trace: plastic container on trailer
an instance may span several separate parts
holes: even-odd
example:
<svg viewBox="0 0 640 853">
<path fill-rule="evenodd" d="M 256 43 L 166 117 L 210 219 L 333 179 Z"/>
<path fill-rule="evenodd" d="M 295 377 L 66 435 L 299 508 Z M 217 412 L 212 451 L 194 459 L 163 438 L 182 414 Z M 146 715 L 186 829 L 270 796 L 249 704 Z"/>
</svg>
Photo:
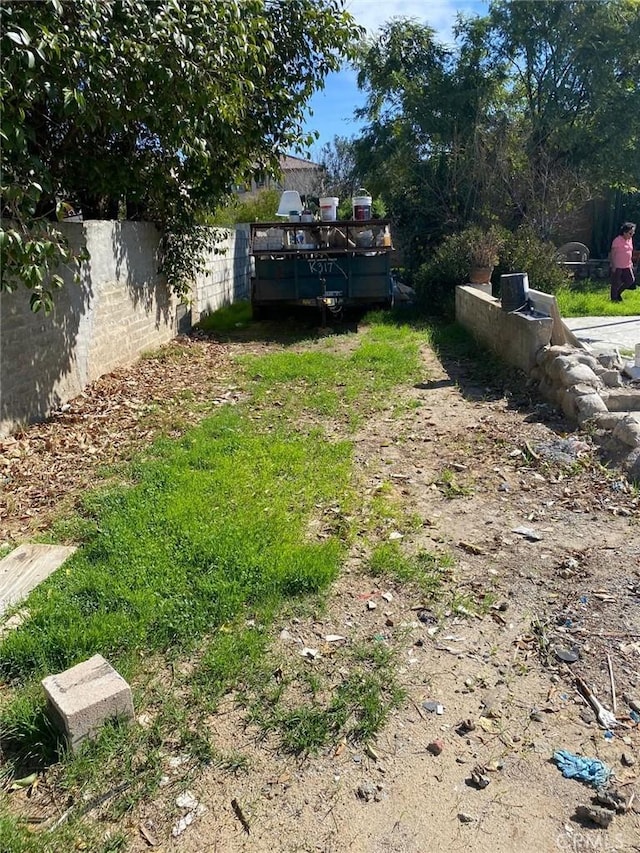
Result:
<svg viewBox="0 0 640 853">
<path fill-rule="evenodd" d="M 323 197 L 319 198 L 321 221 L 336 221 L 337 215 L 337 211 L 339 200 L 337 197 Z"/>
<path fill-rule="evenodd" d="M 360 188 L 352 198 L 353 218 L 355 220 L 362 221 L 371 219 L 372 198 L 364 188 Z"/>
</svg>

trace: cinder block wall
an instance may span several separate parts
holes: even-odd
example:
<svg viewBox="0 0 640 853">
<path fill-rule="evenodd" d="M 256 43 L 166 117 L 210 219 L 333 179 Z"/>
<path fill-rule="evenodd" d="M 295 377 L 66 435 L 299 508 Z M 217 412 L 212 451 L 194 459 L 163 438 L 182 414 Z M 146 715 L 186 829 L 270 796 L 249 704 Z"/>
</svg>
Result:
<svg viewBox="0 0 640 853">
<path fill-rule="evenodd" d="M 532 318 L 521 314 L 504 312 L 497 299 L 469 285 L 456 286 L 455 301 L 456 321 L 470 332 L 481 344 L 494 352 L 506 362 L 527 372 L 536 366 L 536 355 L 539 350 L 550 343 L 553 324 L 551 317 Z"/>
<path fill-rule="evenodd" d="M 219 246 L 225 251 L 211 254 L 207 263 L 207 272 L 199 278 L 194 289 L 191 316 L 170 292 L 163 277 L 158 272 L 158 250 L 161 235 L 151 223 L 90 221 L 83 223 L 63 223 L 62 227 L 74 247 L 87 247 L 91 259 L 83 264 L 80 284 L 74 284 L 70 270 L 61 270 L 66 285 L 56 296 L 55 310 L 49 317 L 29 310 L 29 294 L 23 287 L 12 293 L 0 293 L 0 436 L 10 434 L 22 424 L 45 418 L 52 410 L 80 393 L 87 384 L 116 367 L 131 363 L 142 353 L 170 341 L 179 331 L 185 331 L 205 311 L 210 311 L 249 294 L 248 228 L 243 227 L 231 232 Z"/>
<path fill-rule="evenodd" d="M 197 322 L 201 314 L 210 313 L 220 307 L 242 299 L 249 299 L 251 271 L 249 249 L 249 225 L 237 225 L 235 229 L 224 232 L 218 232 L 222 238 L 216 242 L 215 249 L 207 255 L 205 274 L 198 276 L 193 296 L 192 317 L 193 324 Z"/>
</svg>

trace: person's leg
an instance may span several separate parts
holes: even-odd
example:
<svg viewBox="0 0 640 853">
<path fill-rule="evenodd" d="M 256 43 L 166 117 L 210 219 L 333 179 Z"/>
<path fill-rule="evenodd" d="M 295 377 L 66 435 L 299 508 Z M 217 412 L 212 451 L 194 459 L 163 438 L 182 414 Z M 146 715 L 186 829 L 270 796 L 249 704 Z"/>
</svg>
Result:
<svg viewBox="0 0 640 853">
<path fill-rule="evenodd" d="M 621 282 L 620 281 L 620 274 L 621 270 L 617 269 L 613 269 L 610 273 L 610 298 L 612 302 L 618 302 L 622 301 L 620 293 Z"/>
</svg>

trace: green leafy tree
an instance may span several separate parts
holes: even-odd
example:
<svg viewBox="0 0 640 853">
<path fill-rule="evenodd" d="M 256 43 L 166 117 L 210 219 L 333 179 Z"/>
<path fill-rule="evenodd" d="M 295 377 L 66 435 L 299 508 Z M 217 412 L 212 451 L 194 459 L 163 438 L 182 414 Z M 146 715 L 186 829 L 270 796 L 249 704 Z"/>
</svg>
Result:
<svg viewBox="0 0 640 853">
<path fill-rule="evenodd" d="M 48 0 L 40 3 L 4 2 L 0 5 L 2 132 L 2 215 L 11 222 L 2 235 L 2 288 L 15 289 L 19 280 L 32 290 L 32 308 L 50 307 L 52 287 L 58 284 L 49 274 L 55 263 L 70 256 L 53 222 L 68 210 L 81 211 L 84 217 L 151 219 L 183 241 L 196 223 L 224 197 L 232 183 L 259 169 L 276 169 L 278 153 L 311 143 L 302 131 L 305 104 L 329 71 L 336 70 L 360 32 L 339 0 L 83 0 Z M 183 290 L 188 284 L 189 272 L 183 270 L 174 285 Z"/>
<path fill-rule="evenodd" d="M 488 228 L 495 220 L 513 230 L 524 224 L 545 240 L 554 235 L 564 218 L 611 186 L 630 193 L 638 190 L 640 176 L 640 11 L 637 0 L 568 0 L 564 3 L 547 0 L 493 1 L 487 16 L 458 20 L 456 46 L 449 49 L 437 43 L 432 29 L 413 20 L 394 19 L 363 47 L 358 58 L 359 82 L 368 97 L 360 116 L 367 121 L 363 134 L 352 142 L 357 168 L 372 191 L 382 194 L 404 237 L 407 265 L 416 268 L 442 239 L 474 222 Z"/>
<path fill-rule="evenodd" d="M 500 124 L 489 143 L 490 160 L 495 176 L 508 191 L 508 198 L 521 220 L 528 223 L 544 238 L 553 234 L 562 216 L 610 186 L 634 192 L 640 188 L 640 7 L 637 0 L 573 0 L 569 2 L 499 2 L 491 3 L 485 42 L 489 47 L 484 67 L 500 67 L 510 80 Z M 467 27 L 466 43 L 477 43 L 476 34 Z"/>
</svg>

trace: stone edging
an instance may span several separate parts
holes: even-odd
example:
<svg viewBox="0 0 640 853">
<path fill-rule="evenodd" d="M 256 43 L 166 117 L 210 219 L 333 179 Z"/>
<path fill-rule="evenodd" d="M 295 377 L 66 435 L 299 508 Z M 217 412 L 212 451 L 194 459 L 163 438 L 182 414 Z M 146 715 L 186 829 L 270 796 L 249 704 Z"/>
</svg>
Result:
<svg viewBox="0 0 640 853">
<path fill-rule="evenodd" d="M 626 376 L 633 376 L 634 368 L 629 368 L 624 365 L 616 348 L 610 348 L 595 355 L 567 345 L 552 345 L 540 349 L 536 357 L 537 366 L 531 369 L 529 373 L 531 379 L 537 382 L 541 395 L 550 402 L 560 407 L 567 418 L 582 425 L 591 424 L 599 431 L 608 434 L 620 444 L 626 452 L 622 467 L 632 479 L 640 481 L 640 389 L 629 385 Z"/>
</svg>

